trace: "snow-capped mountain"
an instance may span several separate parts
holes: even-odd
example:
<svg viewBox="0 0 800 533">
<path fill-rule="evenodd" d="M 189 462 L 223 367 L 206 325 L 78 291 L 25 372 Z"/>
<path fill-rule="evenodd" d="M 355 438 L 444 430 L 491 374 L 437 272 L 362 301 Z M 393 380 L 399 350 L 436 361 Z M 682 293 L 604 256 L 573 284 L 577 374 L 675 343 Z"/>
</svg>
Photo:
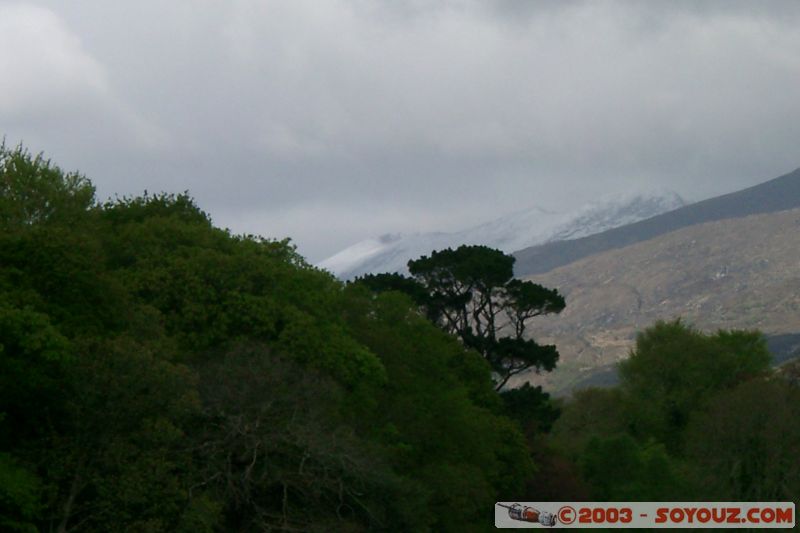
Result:
<svg viewBox="0 0 800 533">
<path fill-rule="evenodd" d="M 393 272 L 407 272 L 406 262 L 436 250 L 468 244 L 473 245 L 486 245 L 508 253 L 528 247 L 553 241 L 576 239 L 648 218 L 684 206 L 684 201 L 673 191 L 659 190 L 646 192 L 609 195 L 573 211 L 562 213 L 552 212 L 536 207 L 514 213 L 465 230 L 448 233 L 387 234 L 359 242 L 320 262 L 317 266 L 330 271 L 342 279 L 349 279 L 368 273 Z"/>
</svg>

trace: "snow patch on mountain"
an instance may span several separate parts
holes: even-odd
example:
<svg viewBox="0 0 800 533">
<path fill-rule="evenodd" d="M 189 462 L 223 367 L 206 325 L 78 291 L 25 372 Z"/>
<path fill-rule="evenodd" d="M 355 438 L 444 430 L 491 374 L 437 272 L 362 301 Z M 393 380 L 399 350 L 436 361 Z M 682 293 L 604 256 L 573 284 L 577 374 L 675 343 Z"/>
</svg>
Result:
<svg viewBox="0 0 800 533">
<path fill-rule="evenodd" d="M 529 247 L 554 241 L 576 239 L 649 218 L 685 205 L 681 197 L 673 191 L 659 189 L 645 192 L 615 194 L 602 197 L 574 211 L 558 213 L 535 207 L 513 213 L 465 230 L 449 233 L 386 234 L 357 243 L 320 262 L 317 266 L 330 271 L 342 279 L 349 279 L 368 273 L 393 272 L 407 273 L 407 262 L 433 251 L 463 245 L 486 245 L 509 253 Z"/>
</svg>

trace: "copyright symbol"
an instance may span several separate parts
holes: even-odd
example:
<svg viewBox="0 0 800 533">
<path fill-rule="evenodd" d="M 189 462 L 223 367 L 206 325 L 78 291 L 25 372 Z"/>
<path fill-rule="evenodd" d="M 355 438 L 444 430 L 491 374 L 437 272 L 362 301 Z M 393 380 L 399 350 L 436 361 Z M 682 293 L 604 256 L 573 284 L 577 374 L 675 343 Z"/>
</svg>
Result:
<svg viewBox="0 0 800 533">
<path fill-rule="evenodd" d="M 575 520 L 575 509 L 570 506 L 562 506 L 558 511 L 557 515 L 560 522 L 567 525 L 572 524 Z"/>
</svg>

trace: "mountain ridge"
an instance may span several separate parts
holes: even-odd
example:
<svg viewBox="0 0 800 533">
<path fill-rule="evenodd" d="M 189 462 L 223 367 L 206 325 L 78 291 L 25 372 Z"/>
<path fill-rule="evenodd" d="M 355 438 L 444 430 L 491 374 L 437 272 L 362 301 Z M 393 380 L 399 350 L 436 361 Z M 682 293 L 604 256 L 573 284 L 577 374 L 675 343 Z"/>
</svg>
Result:
<svg viewBox="0 0 800 533">
<path fill-rule="evenodd" d="M 641 242 L 683 228 L 702 223 L 741 217 L 762 213 L 770 213 L 800 207 L 800 167 L 791 172 L 757 185 L 683 206 L 627 225 L 609 229 L 603 232 L 566 241 L 553 241 L 514 251 L 516 259 L 515 274 L 521 276 L 540 274 L 589 256 Z"/>
<path fill-rule="evenodd" d="M 332 272 L 342 279 L 350 279 L 362 274 L 385 272 L 406 272 L 406 264 L 409 260 L 428 254 L 432 251 L 465 244 L 474 245 L 486 245 L 510 253 L 527 245 L 565 239 L 574 239 L 651 217 L 656 214 L 672 210 L 686 204 L 676 192 L 664 189 L 647 190 L 608 195 L 574 210 L 563 213 L 550 212 L 539 207 L 534 207 L 512 213 L 464 230 L 449 233 L 435 232 L 408 235 L 398 234 L 386 234 L 359 242 L 320 262 L 317 266 Z"/>
</svg>

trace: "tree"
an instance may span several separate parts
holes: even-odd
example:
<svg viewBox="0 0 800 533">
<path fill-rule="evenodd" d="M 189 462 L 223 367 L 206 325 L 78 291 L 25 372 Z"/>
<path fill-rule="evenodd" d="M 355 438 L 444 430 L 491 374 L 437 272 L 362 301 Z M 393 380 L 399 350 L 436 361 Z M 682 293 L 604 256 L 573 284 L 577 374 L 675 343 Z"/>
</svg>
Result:
<svg viewBox="0 0 800 533">
<path fill-rule="evenodd" d="M 221 356 L 207 361 L 199 368 L 202 422 L 191 438 L 200 471 L 194 490 L 198 495 L 208 491 L 214 501 L 222 501 L 223 529 L 234 531 L 269 531 L 273 530 L 332 531 L 362 530 L 369 526 L 380 529 L 388 526 L 387 501 L 402 496 L 395 476 L 386 461 L 344 422 L 341 407 L 345 390 L 329 377 L 278 356 L 263 344 L 246 343 L 233 346 Z"/>
<path fill-rule="evenodd" d="M 628 408 L 626 399 L 618 388 L 603 389 L 599 388 L 589 388 L 577 391 L 563 407 L 559 418 L 554 424 L 550 437 L 552 443 L 571 458 L 576 459 L 582 454 L 591 439 L 595 437 L 607 437 L 628 431 L 629 419 Z"/>
<path fill-rule="evenodd" d="M 454 250 L 449 248 L 408 262 L 411 278 L 395 274 L 382 274 L 356 279 L 374 291 L 398 290 L 409 295 L 441 329 L 458 337 L 464 345 L 477 351 L 489 362 L 496 377 L 495 390 L 501 390 L 513 376 L 531 369 L 551 371 L 559 358 L 555 345 L 541 346 L 527 336 L 528 321 L 537 316 L 561 312 L 565 306 L 564 298 L 555 290 L 546 288 L 532 282 L 513 279 L 514 257 L 489 247 L 463 245 Z"/>
<path fill-rule="evenodd" d="M 593 498 L 600 501 L 654 501 L 674 499 L 685 493 L 684 484 L 673 461 L 662 444 L 650 440 L 642 445 L 625 432 L 607 437 L 594 436 L 588 443 L 579 461 L 584 478 L 592 487 Z"/>
<path fill-rule="evenodd" d="M 0 229 L 6 232 L 30 227 L 34 225 L 56 221 L 69 223 L 79 217 L 94 204 L 94 187 L 86 178 L 77 173 L 66 173 L 41 155 L 33 156 L 21 146 L 11 149 L 0 143 Z"/>
<path fill-rule="evenodd" d="M 705 409 L 693 415 L 686 433 L 687 455 L 694 465 L 693 472 L 706 499 L 717 499 L 725 501 L 797 501 L 800 497 L 800 404 L 800 390 L 779 379 L 756 379 L 745 382 L 732 389 L 721 392 L 710 399 Z"/>
<path fill-rule="evenodd" d="M 629 399 L 633 433 L 642 438 L 653 437 L 662 442 L 673 452 L 679 451 L 682 443 L 681 435 L 688 422 L 691 412 L 702 408 L 709 397 L 718 391 L 733 387 L 739 383 L 767 371 L 771 359 L 763 335 L 756 331 L 719 331 L 712 335 L 704 334 L 678 320 L 670 322 L 658 322 L 638 335 L 635 348 L 629 358 L 619 365 L 622 390 Z"/>
<path fill-rule="evenodd" d="M 47 529 L 62 532 L 80 528 L 91 531 L 123 529 L 142 531 L 178 530 L 184 513 L 194 508 L 186 496 L 190 460 L 185 451 L 185 427 L 198 410 L 194 376 L 188 368 L 168 361 L 136 340 L 123 337 L 77 341 L 75 362 L 64 374 L 64 387 L 68 387 L 62 424 L 26 452 L 40 463 L 44 479 L 50 484 Z"/>
<path fill-rule="evenodd" d="M 504 402 L 508 416 L 518 421 L 526 433 L 550 432 L 554 422 L 559 418 L 561 410 L 551 399 L 549 394 L 543 391 L 541 386 L 532 386 L 527 382 L 523 386 L 502 392 L 500 396 Z"/>
<path fill-rule="evenodd" d="M 261 531 L 265 530 L 362 531 L 367 529 L 465 531 L 485 522 L 484 510 L 502 494 L 517 495 L 534 470 L 518 425 L 503 414 L 503 398 L 495 393 L 488 361 L 419 314 L 419 308 L 430 309 L 429 292 L 414 279 L 381 281 L 421 287 L 415 302 L 396 292 L 376 296 L 360 285 L 346 288 L 329 274 L 308 265 L 289 243 L 219 230 L 187 194 L 156 194 L 95 204 L 92 185 L 78 174 L 66 174 L 43 158 L 1 148 L 0 153 L 0 531 Z M 513 398 L 516 409 L 542 395 L 525 391 Z"/>
<path fill-rule="evenodd" d="M 39 530 L 35 527 L 34 522 L 41 509 L 41 480 L 29 471 L 17 464 L 15 460 L 8 454 L 0 452 L 0 528 L 4 531 L 34 533 Z"/>
<path fill-rule="evenodd" d="M 564 405 L 562 415 L 554 425 L 549 442 L 580 466 L 583 480 L 591 487 L 592 497 L 601 500 L 654 500 L 685 499 L 735 501 L 792 501 L 800 495 L 800 463 L 796 460 L 800 451 L 799 392 L 783 374 L 769 372 L 770 358 L 763 335 L 757 331 L 720 331 L 707 335 L 677 320 L 658 323 L 640 333 L 629 359 L 619 364 L 621 383 L 617 388 L 580 390 Z"/>
<path fill-rule="evenodd" d="M 358 412 L 357 424 L 361 429 L 374 434 L 387 451 L 395 470 L 416 489 L 422 501 L 404 503 L 403 508 L 412 509 L 415 519 L 422 522 L 409 527 L 394 523 L 392 529 L 402 530 L 465 531 L 484 519 L 486 506 L 507 496 L 512 497 L 523 489 L 525 479 L 533 474 L 533 465 L 527 453 L 523 435 L 515 423 L 502 415 L 501 397 L 494 393 L 487 362 L 473 351 L 465 352 L 458 340 L 444 333 L 415 311 L 412 303 L 405 295 L 395 292 L 373 295 L 357 284 L 347 287 L 342 304 L 353 336 L 379 357 L 386 370 L 387 382 L 372 393 L 377 405 L 368 413 L 361 404 L 349 409 Z"/>
</svg>

